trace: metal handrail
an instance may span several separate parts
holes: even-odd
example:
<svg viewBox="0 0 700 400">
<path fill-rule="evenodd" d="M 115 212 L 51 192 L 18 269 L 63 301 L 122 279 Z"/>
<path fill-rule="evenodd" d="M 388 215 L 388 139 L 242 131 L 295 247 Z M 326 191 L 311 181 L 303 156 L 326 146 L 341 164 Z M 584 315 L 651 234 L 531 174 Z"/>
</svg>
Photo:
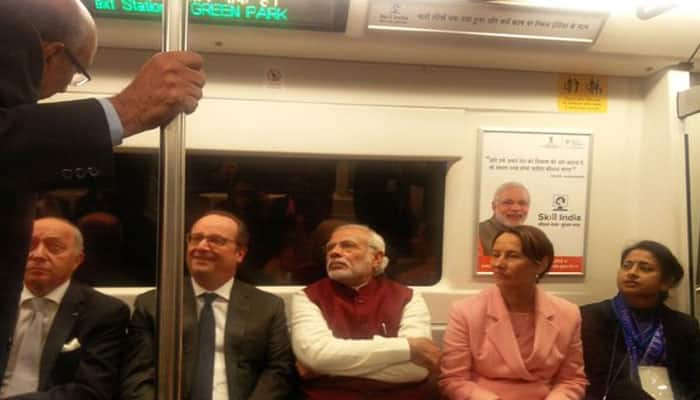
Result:
<svg viewBox="0 0 700 400">
<path fill-rule="evenodd" d="M 183 253 L 185 214 L 184 204 L 185 176 L 185 115 L 181 114 L 165 127 L 161 127 L 160 138 L 159 177 L 159 262 L 157 290 L 158 338 L 157 353 L 157 399 L 162 400 L 181 400 L 182 321 Z M 162 38 L 164 51 L 185 50 L 187 43 L 187 0 L 164 0 L 163 5 Z"/>
</svg>

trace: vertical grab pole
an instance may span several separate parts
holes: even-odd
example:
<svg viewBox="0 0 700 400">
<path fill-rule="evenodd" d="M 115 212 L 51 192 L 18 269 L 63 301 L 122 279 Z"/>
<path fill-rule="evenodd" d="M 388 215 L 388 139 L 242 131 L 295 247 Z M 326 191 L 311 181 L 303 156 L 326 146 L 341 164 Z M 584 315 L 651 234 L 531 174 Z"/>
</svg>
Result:
<svg viewBox="0 0 700 400">
<path fill-rule="evenodd" d="M 159 258 L 157 304 L 158 329 L 157 356 L 157 399 L 162 400 L 179 400 L 183 397 L 181 392 L 182 326 L 183 251 L 185 218 L 184 207 L 185 171 L 185 115 L 180 113 L 170 124 L 161 128 L 160 136 L 158 221 L 159 225 Z M 162 44 L 165 51 L 177 51 L 186 49 L 187 39 L 187 0 L 163 0 Z"/>
<path fill-rule="evenodd" d="M 685 174 L 686 193 L 687 231 L 688 253 L 688 269 L 689 291 L 689 315 L 697 318 L 695 313 L 696 293 L 696 286 L 695 269 L 693 253 L 693 227 L 692 204 L 690 156 L 690 150 L 689 135 L 685 132 L 683 132 L 684 142 Z"/>
</svg>

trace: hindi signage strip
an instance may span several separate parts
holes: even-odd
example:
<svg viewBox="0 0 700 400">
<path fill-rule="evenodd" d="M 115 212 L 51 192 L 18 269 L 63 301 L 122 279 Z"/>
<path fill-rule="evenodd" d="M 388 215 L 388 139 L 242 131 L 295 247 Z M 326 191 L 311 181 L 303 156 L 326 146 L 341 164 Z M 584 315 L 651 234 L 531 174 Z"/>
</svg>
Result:
<svg viewBox="0 0 700 400">
<path fill-rule="evenodd" d="M 585 243 L 590 172 L 591 134 L 571 133 L 482 129 L 480 136 L 480 188 L 477 199 L 479 206 L 479 224 L 477 238 L 477 274 L 491 274 L 490 251 L 492 238 L 502 224 L 511 225 L 525 224 L 535 226 L 543 230 L 554 244 L 555 254 L 554 263 L 549 273 L 555 275 L 583 275 L 585 267 Z"/>
<path fill-rule="evenodd" d="M 461 0 L 371 0 L 368 18 L 368 28 L 374 30 L 394 30 L 460 34 L 465 35 L 488 36 L 585 43 L 594 43 L 608 16 L 606 13 L 586 12 L 575 12 L 557 9 L 542 8 L 520 5 L 477 3 Z"/>
</svg>

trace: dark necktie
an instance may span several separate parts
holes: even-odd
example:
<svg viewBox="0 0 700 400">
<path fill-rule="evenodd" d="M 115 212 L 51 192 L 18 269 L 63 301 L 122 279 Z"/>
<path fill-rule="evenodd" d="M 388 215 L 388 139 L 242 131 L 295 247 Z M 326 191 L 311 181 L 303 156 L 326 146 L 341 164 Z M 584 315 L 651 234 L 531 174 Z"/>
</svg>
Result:
<svg viewBox="0 0 700 400">
<path fill-rule="evenodd" d="M 204 301 L 204 305 L 201 310 L 199 318 L 197 360 L 196 358 L 195 370 L 192 379 L 191 400 L 212 400 L 212 393 L 214 362 L 215 340 L 215 323 L 212 306 L 212 302 L 218 297 L 213 293 L 206 293 L 202 295 Z"/>
</svg>

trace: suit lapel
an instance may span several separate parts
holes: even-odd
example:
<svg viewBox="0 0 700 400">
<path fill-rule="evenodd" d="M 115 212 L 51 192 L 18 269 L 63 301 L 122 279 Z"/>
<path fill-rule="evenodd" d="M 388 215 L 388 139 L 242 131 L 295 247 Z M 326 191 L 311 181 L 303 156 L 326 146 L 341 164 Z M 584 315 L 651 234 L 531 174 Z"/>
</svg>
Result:
<svg viewBox="0 0 700 400">
<path fill-rule="evenodd" d="M 184 398 L 189 398 L 191 386 L 191 377 L 193 377 L 195 360 L 197 352 L 198 340 L 197 306 L 191 279 L 187 279 L 184 285 L 183 296 L 183 358 L 182 362 L 183 368 L 182 393 Z"/>
<path fill-rule="evenodd" d="M 487 315 L 489 319 L 486 329 L 486 334 L 493 346 L 511 370 L 526 379 L 532 376 L 525 367 L 514 333 L 507 309 L 498 288 L 493 288 L 487 301 Z"/>
<path fill-rule="evenodd" d="M 224 341 L 226 372 L 230 399 L 239 399 L 238 393 L 234 389 L 240 385 L 235 384 L 237 364 L 238 362 L 237 358 L 238 352 L 234 351 L 236 346 L 240 346 L 240 343 L 234 343 L 233 340 L 238 340 L 244 336 L 246 328 L 246 322 L 250 307 L 250 293 L 246 284 L 235 279 L 230 293 L 225 328 L 225 334 Z"/>
<path fill-rule="evenodd" d="M 548 297 L 540 288 L 536 288 L 535 313 L 535 335 L 532 353 L 528 359 L 528 363 L 533 363 L 533 365 L 541 365 L 548 359 L 549 355 L 559 333 L 559 328 L 555 323 L 555 314 L 551 303 Z"/>
<path fill-rule="evenodd" d="M 60 304 L 48 334 L 42 353 L 40 365 L 39 388 L 40 391 L 45 389 L 49 383 L 51 371 L 53 370 L 57 358 L 64 344 L 70 339 L 69 337 L 77 320 L 79 320 L 83 311 L 83 292 L 78 284 L 71 282 Z"/>
</svg>

